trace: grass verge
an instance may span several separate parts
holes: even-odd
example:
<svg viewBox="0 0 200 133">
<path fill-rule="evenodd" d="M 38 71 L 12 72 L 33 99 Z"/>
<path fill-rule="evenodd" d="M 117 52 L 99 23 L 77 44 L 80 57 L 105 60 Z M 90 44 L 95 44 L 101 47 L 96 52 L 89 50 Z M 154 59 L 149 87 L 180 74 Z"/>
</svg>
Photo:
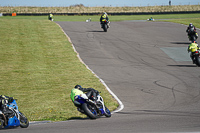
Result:
<svg viewBox="0 0 200 133">
<path fill-rule="evenodd" d="M 200 13 L 195 13 L 193 14 L 168 14 L 162 15 L 164 14 L 156 15 L 124 15 L 117 16 L 119 15 L 113 16 L 109 16 L 109 18 L 111 22 L 116 21 L 133 20 L 146 20 L 151 17 L 153 17 L 155 19 L 184 19 L 199 18 L 200 14 Z M 91 16 L 58 16 L 54 15 L 54 21 L 83 21 L 83 22 L 90 18 L 91 18 L 92 21 L 98 22 L 100 18 L 101 17 L 97 15 Z M 17 16 L 13 17 L 9 16 L 3 16 L 5 17 L 1 17 L 0 19 L 29 19 L 36 20 L 47 20 L 48 18 L 48 16 Z"/>
<path fill-rule="evenodd" d="M 168 22 L 178 23 L 186 25 L 189 25 L 189 23 L 193 23 L 193 26 L 194 24 L 196 28 L 200 28 L 200 18 L 194 18 L 190 19 L 176 19 L 166 20 L 162 20 Z"/>
<path fill-rule="evenodd" d="M 79 113 L 71 102 L 70 95 L 71 90 L 76 84 L 80 84 L 84 87 L 93 87 L 101 91 L 107 106 L 113 111 L 118 105 L 116 102 L 96 77 L 80 62 L 67 38 L 56 24 L 47 20 L 16 19 L 0 19 L 1 27 L 0 38 L 1 42 L 0 47 L 0 74 L 1 94 L 11 96 L 19 100 L 17 101 L 19 110 L 25 114 L 30 121 L 39 121 L 44 120 L 61 121 L 76 118 L 82 118 L 86 116 Z"/>
</svg>

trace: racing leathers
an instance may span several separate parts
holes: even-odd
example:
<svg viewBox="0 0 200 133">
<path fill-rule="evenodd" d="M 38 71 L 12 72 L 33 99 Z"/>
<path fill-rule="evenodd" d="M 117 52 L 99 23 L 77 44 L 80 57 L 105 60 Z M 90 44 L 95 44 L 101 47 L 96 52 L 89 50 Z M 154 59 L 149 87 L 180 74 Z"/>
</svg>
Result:
<svg viewBox="0 0 200 133">
<path fill-rule="evenodd" d="M 107 21 L 108 23 L 108 27 L 110 27 L 109 22 L 110 24 L 108 16 L 105 12 L 102 16 L 101 14 L 100 21 L 101 27 L 102 27 L 104 22 Z"/>
<path fill-rule="evenodd" d="M 186 33 L 187 31 L 189 40 L 193 41 L 193 38 L 192 38 L 194 35 L 197 40 L 198 36 L 198 32 L 197 34 L 195 26 L 192 25 L 192 26 L 187 27 Z"/>
<path fill-rule="evenodd" d="M 190 56 L 193 62 L 194 63 L 195 63 L 194 58 L 194 54 L 198 49 L 199 51 L 199 47 L 197 43 L 195 42 L 191 43 L 188 47 L 188 52 L 191 52 Z"/>
<path fill-rule="evenodd" d="M 80 87 L 76 88 L 76 87 L 72 89 L 71 92 L 71 96 L 70 94 L 71 99 L 73 102 L 75 106 L 79 107 L 78 103 L 77 105 L 76 102 L 74 99 L 75 96 L 80 95 L 86 93 L 86 95 L 88 98 L 92 98 L 95 103 L 97 99 L 97 97 L 96 97 L 99 92 L 96 90 L 92 88 L 84 88 Z"/>
</svg>

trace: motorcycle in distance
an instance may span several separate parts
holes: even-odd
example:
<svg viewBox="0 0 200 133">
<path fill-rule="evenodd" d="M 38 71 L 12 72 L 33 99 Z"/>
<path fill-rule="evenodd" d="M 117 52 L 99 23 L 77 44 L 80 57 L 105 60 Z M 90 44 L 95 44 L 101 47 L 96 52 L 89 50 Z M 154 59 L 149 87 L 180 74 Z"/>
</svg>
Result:
<svg viewBox="0 0 200 133">
<path fill-rule="evenodd" d="M 147 21 L 153 21 L 155 20 L 151 17 L 152 18 L 147 19 Z"/>
<path fill-rule="evenodd" d="M 198 37 L 198 34 L 195 30 L 194 32 L 194 27 L 192 28 L 188 31 L 190 34 L 189 36 L 188 34 L 189 41 L 194 42 L 192 41 L 196 41 Z"/>
<path fill-rule="evenodd" d="M 198 40 L 197 39 L 197 34 L 198 33 L 194 34 L 188 37 L 191 42 Z"/>
<path fill-rule="evenodd" d="M 12 99 L 12 102 L 8 103 L 7 104 L 8 110 L 9 111 L 5 112 L 0 111 L 0 129 L 6 129 L 16 127 L 27 128 L 29 126 L 29 122 L 27 118 L 23 113 L 18 110 L 18 105 L 17 107 L 16 99 Z"/>
<path fill-rule="evenodd" d="M 79 109 L 78 107 L 78 111 L 86 115 L 91 119 L 95 119 L 101 116 L 111 117 L 111 112 L 109 110 L 104 104 L 103 98 L 102 98 L 99 93 L 97 96 L 97 103 L 95 103 L 92 99 L 87 97 L 86 94 L 82 94 L 80 95 L 76 95 L 74 99 L 74 100 L 77 104 L 81 105 Z"/>
<path fill-rule="evenodd" d="M 107 33 L 107 31 L 109 27 L 109 23 L 111 23 L 107 20 L 106 20 L 102 22 L 102 27 L 105 33 L 106 31 Z"/>
<path fill-rule="evenodd" d="M 53 21 L 53 14 L 49 14 L 48 19 L 51 21 Z"/>
</svg>

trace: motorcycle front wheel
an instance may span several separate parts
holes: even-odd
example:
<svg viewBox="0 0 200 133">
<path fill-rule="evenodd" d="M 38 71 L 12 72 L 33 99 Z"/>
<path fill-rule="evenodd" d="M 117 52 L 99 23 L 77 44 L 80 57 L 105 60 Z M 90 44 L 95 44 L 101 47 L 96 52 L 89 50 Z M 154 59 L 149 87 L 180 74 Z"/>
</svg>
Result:
<svg viewBox="0 0 200 133">
<path fill-rule="evenodd" d="M 29 122 L 27 118 L 23 113 L 19 112 L 20 120 L 20 127 L 23 128 L 27 128 L 29 126 Z"/>
<path fill-rule="evenodd" d="M 93 106 L 89 104 L 85 103 L 82 104 L 82 109 L 83 109 L 85 114 L 91 119 L 96 119 L 98 115 L 97 112 L 96 108 Z"/>
<path fill-rule="evenodd" d="M 105 116 L 107 117 L 111 117 L 111 113 L 109 109 L 105 106 Z"/>
</svg>

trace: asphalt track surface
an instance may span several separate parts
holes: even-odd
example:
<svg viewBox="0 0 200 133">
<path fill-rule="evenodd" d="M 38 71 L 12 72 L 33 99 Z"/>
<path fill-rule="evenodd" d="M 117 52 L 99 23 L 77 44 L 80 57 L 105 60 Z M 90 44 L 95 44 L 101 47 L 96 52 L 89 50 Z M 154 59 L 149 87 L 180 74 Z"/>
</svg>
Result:
<svg viewBox="0 0 200 133">
<path fill-rule="evenodd" d="M 85 119 L 62 122 L 41 124 L 32 124 L 26 129 L 19 128 L 7 130 L 3 130 L 0 132 L 31 133 L 53 133 L 57 132 L 62 133 L 73 133 L 77 132 L 86 133 L 121 133 L 144 132 L 200 132 L 200 68 L 195 66 L 189 59 L 186 49 L 190 42 L 188 40 L 185 32 L 186 26 L 178 24 L 165 22 L 130 22 L 112 22 L 110 27 L 107 33 L 103 32 L 98 22 L 55 22 L 60 25 L 71 40 L 83 61 L 87 64 L 89 68 L 97 74 L 118 97 L 124 105 L 124 109 L 119 112 L 113 114 L 111 118 L 102 118 L 95 120 Z"/>
</svg>

